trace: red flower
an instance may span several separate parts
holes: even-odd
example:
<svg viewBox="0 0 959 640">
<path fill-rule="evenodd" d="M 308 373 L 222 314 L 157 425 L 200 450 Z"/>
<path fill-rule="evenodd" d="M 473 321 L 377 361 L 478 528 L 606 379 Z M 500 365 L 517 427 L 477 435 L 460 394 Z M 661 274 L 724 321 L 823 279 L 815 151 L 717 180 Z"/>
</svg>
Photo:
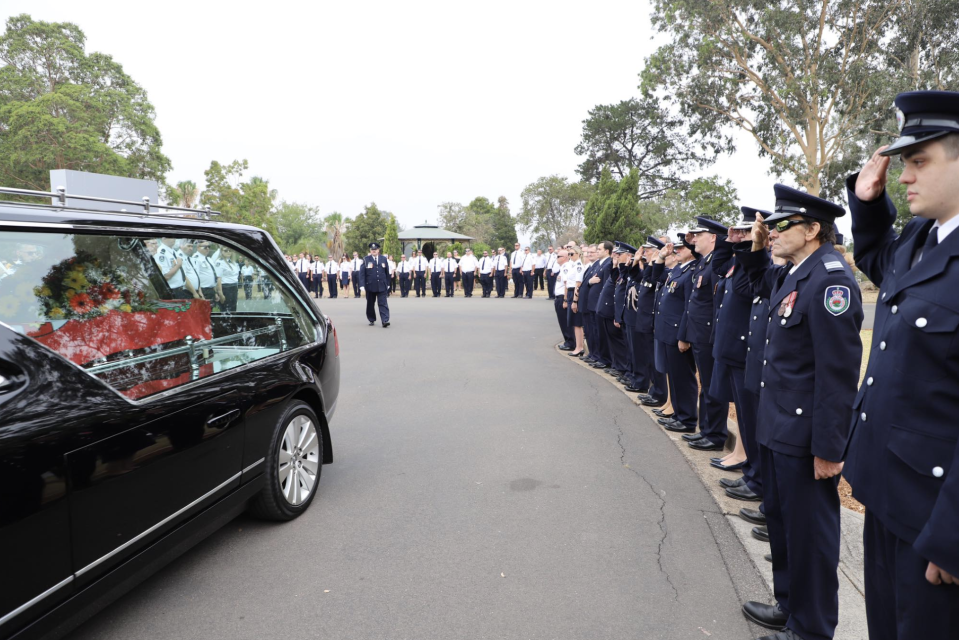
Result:
<svg viewBox="0 0 959 640">
<path fill-rule="evenodd" d="M 98 294 L 105 300 L 112 300 L 120 298 L 120 293 L 116 287 L 108 282 L 104 282 L 98 289 Z"/>
<path fill-rule="evenodd" d="M 90 296 L 84 293 L 76 295 L 70 299 L 70 305 L 74 311 L 81 315 L 88 313 L 97 308 Z"/>
</svg>

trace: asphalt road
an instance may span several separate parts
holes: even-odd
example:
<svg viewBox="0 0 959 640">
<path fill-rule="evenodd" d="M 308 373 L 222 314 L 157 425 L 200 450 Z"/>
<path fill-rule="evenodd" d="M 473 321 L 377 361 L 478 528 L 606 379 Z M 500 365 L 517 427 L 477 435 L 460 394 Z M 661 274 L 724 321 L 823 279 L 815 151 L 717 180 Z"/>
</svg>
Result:
<svg viewBox="0 0 959 640">
<path fill-rule="evenodd" d="M 553 349 L 559 335 L 551 302 L 544 300 L 392 298 L 392 327 L 367 327 L 361 300 L 325 300 L 320 307 L 337 323 L 342 359 L 342 390 L 332 429 L 335 463 L 324 468 L 319 493 L 310 510 L 295 522 L 278 525 L 240 517 L 87 622 L 70 636 L 73 640 L 221 638 L 478 639 L 745 639 L 762 635 L 760 628 L 748 626 L 739 610 L 744 599 L 769 599 L 768 591 L 719 509 L 674 444 L 622 392 Z"/>
</svg>

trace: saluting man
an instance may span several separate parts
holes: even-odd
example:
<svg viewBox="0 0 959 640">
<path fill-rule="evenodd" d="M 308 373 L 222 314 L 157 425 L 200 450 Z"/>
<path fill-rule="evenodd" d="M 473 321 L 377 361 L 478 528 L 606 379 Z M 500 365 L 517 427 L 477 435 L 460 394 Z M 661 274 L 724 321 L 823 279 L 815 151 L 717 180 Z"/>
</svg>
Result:
<svg viewBox="0 0 959 640">
<path fill-rule="evenodd" d="M 838 570 L 840 534 L 840 508 L 838 485 L 859 375 L 862 351 L 860 333 L 863 316 L 860 289 L 847 263 L 835 249 L 834 220 L 846 213 L 842 207 L 784 185 L 775 185 L 776 210 L 766 221 L 758 213 L 752 231 L 752 250 L 737 254 L 737 267 L 745 269 L 755 292 L 770 299 L 757 425 L 763 487 L 763 498 L 773 567 L 775 606 L 749 601 L 743 607 L 744 616 L 762 626 L 784 632 L 766 639 L 831 640 L 838 622 Z M 772 238 L 772 254 L 787 261 L 783 266 L 772 265 L 766 252 L 767 238 Z"/>
<path fill-rule="evenodd" d="M 852 432 L 844 473 L 856 498 L 865 505 L 865 596 L 870 639 L 959 638 L 959 390 L 959 297 L 959 141 L 959 92 L 919 91 L 897 95 L 902 136 L 890 146 L 879 148 L 860 173 L 847 179 L 857 266 L 880 288 L 872 347 L 865 380 L 853 405 Z M 899 182 L 906 185 L 910 211 L 915 216 L 897 237 L 893 227 L 898 215 L 885 190 L 890 156 L 901 154 L 903 169 Z"/>
<path fill-rule="evenodd" d="M 358 276 L 359 290 L 365 293 L 367 302 L 366 313 L 370 326 L 374 326 L 376 319 L 374 304 L 378 305 L 382 326 L 386 329 L 390 324 L 390 314 L 388 304 L 389 277 L 387 260 L 385 256 L 380 256 L 380 245 L 372 241 L 369 245 L 370 253 L 361 262 Z"/>
</svg>

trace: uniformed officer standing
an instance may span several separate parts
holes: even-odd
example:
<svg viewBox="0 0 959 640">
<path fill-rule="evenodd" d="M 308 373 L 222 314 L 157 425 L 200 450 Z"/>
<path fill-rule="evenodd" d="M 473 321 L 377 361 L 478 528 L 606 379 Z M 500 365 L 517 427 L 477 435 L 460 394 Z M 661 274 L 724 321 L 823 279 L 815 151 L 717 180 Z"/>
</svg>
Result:
<svg viewBox="0 0 959 640">
<path fill-rule="evenodd" d="M 432 293 L 434 298 L 440 297 L 442 289 L 442 266 L 443 260 L 438 253 L 434 253 L 433 257 L 429 262 L 430 281 Z"/>
<path fill-rule="evenodd" d="M 587 340 L 594 339 L 589 344 L 591 357 L 595 349 L 595 358 L 598 364 L 603 365 L 596 367 L 602 369 L 611 366 L 612 362 L 608 344 L 605 340 L 600 328 L 601 320 L 597 314 L 599 302 L 604 284 L 609 277 L 612 266 L 611 257 L 614 246 L 611 241 L 605 241 L 596 245 L 594 258 L 597 264 L 591 273 L 589 280 L 583 282 L 589 286 L 585 312 L 590 315 L 590 323 L 592 327 L 592 336 L 587 337 Z"/>
<path fill-rule="evenodd" d="M 468 298 L 472 297 L 475 281 L 476 271 L 479 265 L 477 260 L 473 253 L 471 248 L 467 248 L 464 255 L 460 260 L 459 267 L 462 277 L 464 297 Z"/>
<path fill-rule="evenodd" d="M 713 349 L 713 331 L 719 305 L 717 293 L 723 285 L 726 268 L 732 256 L 732 249 L 726 241 L 726 228 L 713 220 L 703 217 L 697 217 L 697 227 L 690 231 L 692 242 L 701 258 L 693 276 L 693 289 L 688 302 L 685 322 L 681 322 L 679 334 L 680 348 L 685 344 L 691 348 L 698 372 L 701 385 L 699 397 L 699 434 L 687 434 L 683 436 L 691 448 L 703 451 L 722 450 L 728 437 L 727 424 L 729 402 L 716 399 L 710 391 L 714 366 Z M 745 345 L 745 333 L 740 341 Z"/>
<path fill-rule="evenodd" d="M 414 288 L 417 298 L 425 297 L 426 285 L 426 274 L 428 267 L 428 260 L 419 252 L 413 249 L 412 253 L 411 264 L 414 274 Z"/>
<path fill-rule="evenodd" d="M 376 320 L 375 305 L 379 307 L 380 318 L 383 328 L 390 326 L 390 313 L 388 305 L 389 273 L 386 257 L 380 255 L 380 245 L 374 241 L 369 244 L 370 254 L 362 259 L 357 278 L 359 289 L 365 293 L 367 302 L 366 309 L 366 315 L 370 326 L 374 325 Z"/>
<path fill-rule="evenodd" d="M 184 299 L 191 296 L 185 287 L 185 278 L 182 271 L 182 259 L 178 257 L 176 251 L 173 247 L 175 238 L 162 238 L 157 251 L 153 258 L 171 291 L 173 299 Z"/>
<path fill-rule="evenodd" d="M 209 241 L 202 240 L 197 245 L 197 253 L 192 258 L 192 263 L 198 276 L 200 283 L 200 288 L 204 298 L 210 301 L 214 305 L 224 302 L 225 298 L 222 294 L 221 280 L 214 266 L 213 262 L 209 257 L 211 246 Z"/>
<path fill-rule="evenodd" d="M 300 281 L 306 290 L 310 292 L 310 275 L 312 268 L 311 261 L 307 258 L 305 253 L 301 253 L 298 258 L 294 263 L 294 269 Z"/>
<path fill-rule="evenodd" d="M 359 272 L 365 261 L 359 257 L 357 252 L 353 251 L 353 260 L 350 263 L 352 274 L 352 279 L 354 294 L 354 298 L 360 298 L 360 281 Z"/>
<path fill-rule="evenodd" d="M 401 295 L 402 299 L 408 297 L 411 286 L 411 268 L 409 263 L 406 258 L 405 254 L 402 254 L 396 270 L 398 275 Z"/>
<path fill-rule="evenodd" d="M 524 253 L 520 250 L 520 243 L 515 243 L 513 252 L 510 257 L 510 265 L 512 278 L 514 286 L 514 291 L 513 298 L 523 297 L 524 283 L 521 270 L 525 257 Z"/>
<path fill-rule="evenodd" d="M 789 630 L 775 638 L 832 639 L 838 620 L 838 571 L 840 532 L 840 507 L 838 487 L 862 355 L 860 332 L 863 314 L 859 287 L 847 264 L 834 249 L 834 220 L 846 213 L 842 207 L 783 185 L 775 185 L 776 212 L 764 222 L 759 214 L 752 230 L 752 251 L 737 254 L 737 265 L 747 271 L 754 290 L 770 299 L 757 431 L 763 479 L 764 505 L 771 548 L 776 606 L 747 601 L 742 610 L 747 618 L 768 628 Z M 784 266 L 772 266 L 766 251 L 767 237 L 771 238 L 773 254 L 788 261 Z"/>
<path fill-rule="evenodd" d="M 641 274 L 636 272 L 639 267 L 634 267 L 634 279 L 638 279 L 634 304 L 636 315 L 635 323 L 632 329 L 632 343 L 635 357 L 639 369 L 636 373 L 634 386 L 643 389 L 648 389 L 647 393 L 640 393 L 638 397 L 644 406 L 661 407 L 665 404 L 668 393 L 666 374 L 656 369 L 654 355 L 655 351 L 653 334 L 658 283 L 654 279 L 652 266 L 665 242 L 650 235 L 643 246 L 644 252 L 644 263 Z M 668 256 L 670 260 L 675 258 Z"/>
<path fill-rule="evenodd" d="M 196 245 L 194 241 L 190 240 L 182 240 L 179 248 L 176 252 L 177 257 L 181 260 L 181 269 L 185 279 L 184 286 L 189 293 L 195 298 L 202 298 L 199 288 L 199 277 L 192 263 L 192 257 L 196 249 Z"/>
<path fill-rule="evenodd" d="M 444 280 L 446 293 L 445 297 L 454 297 L 454 283 L 455 274 L 457 273 L 458 265 L 451 252 L 447 252 L 446 257 L 441 263 L 441 274 Z"/>
<path fill-rule="evenodd" d="M 636 249 L 627 243 L 619 243 L 621 252 L 616 271 L 616 280 L 614 294 L 614 324 L 613 328 L 619 331 L 621 335 L 622 362 L 625 368 L 618 378 L 628 392 L 638 392 L 641 388 L 633 386 L 634 371 L 629 337 L 625 319 L 626 311 L 626 294 L 632 283 L 630 279 L 630 271 L 633 265 L 633 259 L 636 253 Z"/>
<path fill-rule="evenodd" d="M 617 378 L 625 373 L 628 366 L 626 362 L 626 352 L 627 348 L 622 329 L 615 321 L 615 293 L 620 272 L 619 262 L 626 252 L 621 242 L 616 241 L 609 262 L 610 266 L 598 297 L 596 312 L 600 336 L 601 349 L 601 356 L 608 356 L 609 360 L 608 366 L 604 366 L 602 361 L 591 366 L 595 368 L 606 369 Z"/>
<path fill-rule="evenodd" d="M 596 250 L 595 245 L 590 245 L 585 248 L 583 271 L 576 293 L 578 303 L 578 312 L 581 316 L 585 344 L 588 348 L 588 354 L 584 356 L 584 362 L 595 363 L 600 361 L 599 343 L 595 323 L 595 314 L 588 310 L 589 292 L 594 287 L 593 278 L 601 263 L 596 258 Z"/>
<path fill-rule="evenodd" d="M 339 269 L 339 265 L 331 254 L 325 266 L 326 276 L 329 293 L 329 298 L 337 298 L 337 277 Z"/>
<path fill-rule="evenodd" d="M 490 298 L 493 284 L 493 258 L 489 257 L 489 252 L 484 250 L 483 256 L 480 260 L 479 267 L 480 281 L 482 289 L 482 298 Z"/>
<path fill-rule="evenodd" d="M 549 246 L 546 258 L 545 272 L 547 280 L 547 292 L 550 299 L 555 298 L 555 292 L 557 289 L 555 282 L 559 270 L 556 266 L 558 255 L 554 250 L 553 246 Z"/>
<path fill-rule="evenodd" d="M 505 248 L 499 247 L 494 262 L 494 277 L 497 294 L 497 298 L 504 298 L 507 287 L 507 276 L 508 260 L 505 254 Z"/>
<path fill-rule="evenodd" d="M 848 198 L 853 220 L 856 265 L 880 288 L 871 353 L 865 379 L 853 406 L 852 432 L 844 472 L 856 498 L 866 506 L 864 537 L 866 607 L 870 639 L 959 638 L 959 385 L 959 297 L 959 141 L 959 92 L 919 91 L 897 95 L 896 104 L 901 111 L 901 137 L 888 147 L 880 148 L 859 173 L 847 179 Z M 897 237 L 893 227 L 898 215 L 885 190 L 890 155 L 902 155 L 903 169 L 899 181 L 906 186 L 912 218 Z"/>
<path fill-rule="evenodd" d="M 565 341 L 557 347 L 563 351 L 572 351 L 575 347 L 575 339 L 572 328 L 568 325 L 568 311 L 564 304 L 566 297 L 566 286 L 565 282 L 556 278 L 552 278 L 553 286 L 555 288 L 554 303 L 554 310 L 557 314 L 557 318 L 561 333 Z M 565 250 L 561 250 L 554 263 L 558 271 L 562 270 L 563 265 L 568 262 L 568 254 Z"/>
</svg>

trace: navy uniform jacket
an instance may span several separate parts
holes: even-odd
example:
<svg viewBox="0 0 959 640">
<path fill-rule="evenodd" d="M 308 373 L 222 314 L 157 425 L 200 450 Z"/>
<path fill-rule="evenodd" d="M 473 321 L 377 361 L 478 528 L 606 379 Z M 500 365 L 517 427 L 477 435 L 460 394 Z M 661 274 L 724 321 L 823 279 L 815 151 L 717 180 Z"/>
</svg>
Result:
<svg viewBox="0 0 959 640">
<path fill-rule="evenodd" d="M 693 289 L 693 274 L 700 261 L 695 259 L 682 266 L 678 265 L 674 267 L 663 286 L 664 291 L 659 301 L 655 323 L 655 338 L 666 344 L 676 345 L 679 339 L 680 325 L 685 322 L 686 306 Z M 654 269 L 659 272 L 664 268 L 663 264 L 654 263 Z"/>
<path fill-rule="evenodd" d="M 692 290 L 688 300 L 686 315 L 679 328 L 679 340 L 699 344 L 712 344 L 713 324 L 719 304 L 715 295 L 723 276 L 713 269 L 712 262 L 718 262 L 721 267 L 729 262 L 732 252 L 730 247 L 720 247 L 719 244 L 728 245 L 724 240 L 726 236 L 719 236 L 717 240 L 717 246 L 709 255 L 699 260 L 691 277 Z"/>
<path fill-rule="evenodd" d="M 639 281 L 642 277 L 642 272 L 637 264 L 634 264 L 629 271 L 625 281 L 624 298 L 624 307 L 622 317 L 622 322 L 633 331 L 637 322 L 637 310 L 632 309 L 632 305 L 629 301 L 629 296 L 631 291 L 636 291 L 638 296 Z"/>
<path fill-rule="evenodd" d="M 615 315 L 615 300 L 616 278 L 618 274 L 618 270 L 610 269 L 604 282 L 600 293 L 596 311 L 597 315 L 604 318 L 613 319 Z"/>
<path fill-rule="evenodd" d="M 722 293 L 714 329 L 713 358 L 727 365 L 737 367 L 741 369 L 745 368 L 750 338 L 748 334 L 754 296 L 752 295 L 748 275 L 745 270 L 737 265 L 735 257 L 729 262 L 721 281 Z M 766 313 L 761 321 L 766 324 Z"/>
<path fill-rule="evenodd" d="M 736 262 L 748 272 L 754 291 L 760 295 L 768 295 L 770 300 L 757 427 L 757 441 L 773 451 L 794 456 L 814 456 L 833 462 L 842 461 L 848 438 L 851 409 L 856 393 L 862 353 L 860 330 L 863 318 L 860 289 L 843 257 L 829 244 L 820 247 L 802 262 L 794 274 L 788 274 L 793 265 L 774 266 L 765 251 L 740 253 Z M 793 292 L 797 293 L 791 313 L 778 314 Z"/>
<path fill-rule="evenodd" d="M 622 266 L 614 273 L 618 274 L 615 286 L 614 297 L 614 320 L 622 325 L 626 323 L 624 317 L 626 309 L 626 292 L 630 282 L 626 268 Z"/>
<path fill-rule="evenodd" d="M 598 262 L 593 262 L 585 268 L 583 275 L 582 281 L 579 288 L 578 299 L 579 299 L 578 306 L 579 311 L 585 313 L 591 313 L 588 307 L 589 292 L 591 288 L 598 285 L 591 285 L 589 281 L 598 266 Z"/>
<path fill-rule="evenodd" d="M 897 238 L 892 226 L 897 214 L 887 196 L 865 204 L 855 197 L 855 174 L 847 182 L 857 266 L 881 289 L 876 311 L 872 345 L 865 381 L 855 399 L 851 435 L 844 474 L 853 488 L 853 495 L 895 535 L 914 546 L 918 554 L 959 576 L 959 383 L 959 296 L 959 231 L 954 231 L 910 269 L 912 257 L 934 222 L 914 217 Z"/>
<path fill-rule="evenodd" d="M 598 309 L 599 301 L 603 287 L 608 279 L 611 268 L 612 262 L 611 258 L 605 258 L 601 266 L 597 260 L 597 265 L 590 277 L 597 276 L 600 278 L 600 282 L 590 287 L 589 292 L 589 298 L 587 303 L 587 307 L 590 312 L 598 313 Z"/>
<path fill-rule="evenodd" d="M 733 287 L 744 296 L 751 296 L 751 304 L 747 337 L 747 349 L 744 380 L 744 387 L 756 395 L 760 395 L 763 364 L 765 351 L 767 322 L 769 315 L 769 303 L 768 298 L 758 295 L 753 291 L 747 275 L 742 268 L 738 266 L 737 270 L 741 272 L 744 277 L 740 278 L 733 277 Z M 736 253 L 751 251 L 751 239 L 738 244 L 733 248 Z"/>
<path fill-rule="evenodd" d="M 387 258 L 382 255 L 375 257 L 368 255 L 363 258 L 363 264 L 360 269 L 359 278 L 359 286 L 364 287 L 366 291 L 375 293 L 379 292 L 383 292 L 388 289 L 390 280 L 388 270 L 388 265 Z"/>
<path fill-rule="evenodd" d="M 641 273 L 637 273 L 637 282 L 636 286 L 638 293 L 636 322 L 634 326 L 634 331 L 641 333 L 653 334 L 655 314 L 658 287 L 658 282 L 654 277 L 653 264 L 647 264 Z"/>
</svg>

